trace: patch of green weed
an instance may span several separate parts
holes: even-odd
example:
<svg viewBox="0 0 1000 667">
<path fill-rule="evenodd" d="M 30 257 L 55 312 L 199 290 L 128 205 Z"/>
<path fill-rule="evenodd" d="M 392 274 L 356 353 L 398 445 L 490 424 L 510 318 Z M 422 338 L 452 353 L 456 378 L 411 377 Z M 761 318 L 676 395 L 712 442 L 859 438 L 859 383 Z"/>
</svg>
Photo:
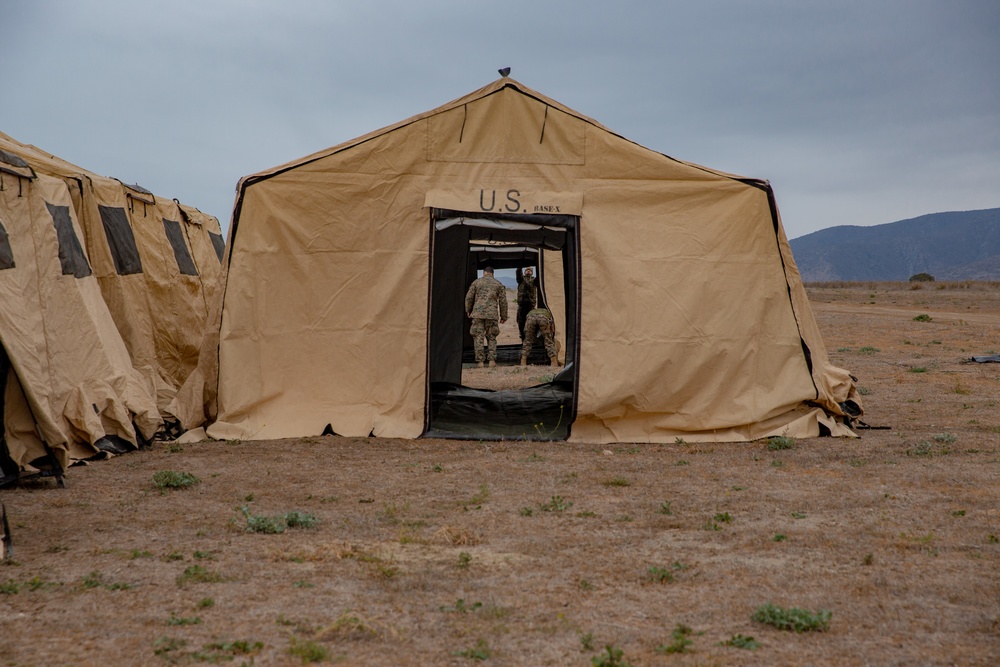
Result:
<svg viewBox="0 0 1000 667">
<path fill-rule="evenodd" d="M 694 634 L 692 628 L 683 624 L 677 624 L 671 634 L 672 639 L 671 643 L 664 645 L 660 645 L 655 648 L 656 653 L 667 654 L 688 653 L 693 643 L 691 636 Z"/>
<path fill-rule="evenodd" d="M 550 512 L 562 512 L 572 508 L 573 503 L 565 500 L 562 496 L 556 495 L 557 496 L 552 496 L 550 502 L 540 505 L 541 511 Z"/>
<path fill-rule="evenodd" d="M 163 491 L 170 489 L 182 489 L 191 487 L 200 482 L 200 479 L 191 473 L 169 470 L 155 472 L 152 479 L 157 488 Z"/>
<path fill-rule="evenodd" d="M 492 653 L 486 641 L 480 638 L 477 642 L 475 646 L 459 651 L 453 652 L 453 655 L 474 660 L 486 660 L 490 658 Z"/>
<path fill-rule="evenodd" d="M 751 636 L 745 636 L 741 634 L 734 635 L 728 640 L 719 643 L 720 646 L 724 646 L 748 650 L 754 650 L 760 647 L 762 645 Z"/>
<path fill-rule="evenodd" d="M 824 631 L 828 629 L 831 620 L 832 612 L 828 610 L 819 610 L 814 612 L 799 608 L 790 608 L 786 609 L 768 602 L 757 609 L 751 618 L 754 621 L 770 625 L 778 629 L 798 632 L 815 631 Z"/>
<path fill-rule="evenodd" d="M 591 658 L 592 667 L 631 667 L 631 664 L 625 660 L 623 650 L 611 644 L 607 644 L 602 653 Z"/>
<path fill-rule="evenodd" d="M 794 449 L 797 445 L 795 438 L 787 436 L 774 436 L 768 439 L 767 449 L 771 451 Z"/>
</svg>

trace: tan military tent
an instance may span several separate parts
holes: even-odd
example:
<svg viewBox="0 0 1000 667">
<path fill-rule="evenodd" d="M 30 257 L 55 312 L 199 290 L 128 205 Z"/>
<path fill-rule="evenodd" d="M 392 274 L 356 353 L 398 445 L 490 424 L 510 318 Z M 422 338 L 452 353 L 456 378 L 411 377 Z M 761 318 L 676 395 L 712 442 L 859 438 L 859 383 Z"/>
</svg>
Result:
<svg viewBox="0 0 1000 667">
<path fill-rule="evenodd" d="M 92 270 L 70 192 L 62 180 L 37 173 L 22 159 L 0 148 L 0 466 L 4 483 L 17 479 L 22 472 L 59 475 L 73 459 L 87 459 L 104 452 L 117 452 L 136 447 L 142 438 L 151 439 L 161 421 L 152 395 L 140 374 L 134 370 L 123 341 L 109 313 Z"/>
<path fill-rule="evenodd" d="M 170 199 L 156 196 L 137 185 L 128 185 L 86 170 L 49 153 L 0 133 L 0 149 L 24 159 L 36 172 L 60 178 L 69 190 L 94 275 L 135 367 L 145 379 L 163 416 L 170 417 L 169 406 L 179 387 L 196 366 L 209 309 L 219 278 L 224 243 L 218 219 Z"/>
<path fill-rule="evenodd" d="M 241 180 L 230 234 L 224 295 L 218 318 L 216 355 L 203 356 L 204 394 L 209 436 L 226 439 L 260 439 L 333 433 L 348 436 L 434 436 L 558 438 L 590 442 L 742 441 L 769 436 L 851 435 L 849 414 L 861 413 L 849 373 L 830 365 L 791 254 L 769 184 L 676 160 L 633 143 L 588 118 L 506 77 L 453 102 L 351 141 Z M 474 392 L 460 386 L 463 355 L 468 359 L 462 296 L 478 269 L 500 257 L 489 249 L 515 246 L 536 256 L 507 265 L 538 264 L 545 298 L 559 320 L 566 366 L 549 384 L 518 392 Z"/>
</svg>

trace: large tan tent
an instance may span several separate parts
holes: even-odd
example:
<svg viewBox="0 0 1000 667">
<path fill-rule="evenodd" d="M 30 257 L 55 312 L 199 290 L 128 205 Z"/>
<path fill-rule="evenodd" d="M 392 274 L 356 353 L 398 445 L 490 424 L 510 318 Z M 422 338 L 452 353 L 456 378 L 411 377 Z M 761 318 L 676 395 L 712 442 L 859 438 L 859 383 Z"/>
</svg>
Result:
<svg viewBox="0 0 1000 667">
<path fill-rule="evenodd" d="M 62 180 L 35 173 L 27 162 L 0 149 L 0 466 L 4 483 L 20 478 L 21 473 L 61 475 L 71 460 L 131 449 L 152 438 L 160 423 L 155 403 L 141 375 L 134 370 L 122 339 L 103 300 L 84 245 L 70 192 Z"/>
<path fill-rule="evenodd" d="M 208 436 L 221 439 L 261 439 L 321 434 L 396 437 L 562 438 L 585 442 L 743 441 L 770 436 L 852 435 L 849 425 L 860 409 L 850 374 L 830 365 L 789 248 L 769 183 L 690 164 L 644 148 L 510 78 L 502 78 L 453 102 L 356 139 L 241 179 L 230 233 L 223 300 L 217 317 L 214 355 L 202 355 L 203 395 Z M 566 367 L 549 383 L 528 389 L 486 393 L 461 386 L 462 364 L 470 359 L 463 299 L 467 286 L 485 264 L 539 267 L 543 298 L 555 313 Z"/>
<path fill-rule="evenodd" d="M 180 386 L 196 366 L 209 310 L 219 279 L 224 242 L 218 220 L 174 200 L 154 195 L 138 185 L 127 185 L 115 179 L 97 175 L 49 153 L 0 133 L 0 149 L 24 159 L 36 172 L 62 179 L 70 191 L 93 272 L 112 316 L 128 350 L 134 367 L 141 373 L 154 396 L 161 415 L 170 419 L 169 406 Z"/>
</svg>

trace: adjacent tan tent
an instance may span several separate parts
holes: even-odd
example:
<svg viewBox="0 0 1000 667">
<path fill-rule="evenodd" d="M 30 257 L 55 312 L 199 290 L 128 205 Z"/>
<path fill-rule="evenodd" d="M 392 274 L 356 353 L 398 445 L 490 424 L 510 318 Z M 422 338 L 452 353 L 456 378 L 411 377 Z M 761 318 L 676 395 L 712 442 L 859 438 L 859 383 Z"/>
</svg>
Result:
<svg viewBox="0 0 1000 667">
<path fill-rule="evenodd" d="M 104 299 L 130 355 L 134 367 L 142 374 L 163 416 L 170 418 L 169 406 L 180 386 L 196 366 L 210 306 L 218 284 L 224 243 L 218 220 L 193 208 L 153 194 L 143 188 L 98 175 L 30 145 L 24 144 L 0 133 L 0 148 L 25 160 L 36 172 L 60 178 L 69 190 L 91 264 Z"/>
<path fill-rule="evenodd" d="M 71 194 L 62 180 L 34 172 L 27 161 L 0 149 L 0 442 L 0 463 L 4 463 L 3 477 L 16 479 L 20 471 L 62 472 L 71 460 L 91 458 L 103 451 L 117 452 L 138 446 L 141 438 L 151 439 L 160 423 L 153 396 L 131 364 L 128 352 L 105 304 L 87 254 Z"/>
<path fill-rule="evenodd" d="M 795 265 L 769 184 L 676 160 L 629 141 L 588 118 L 506 77 L 461 98 L 377 132 L 241 179 L 230 235 L 224 296 L 211 336 L 219 335 L 214 355 L 203 355 L 199 376 L 208 386 L 185 394 L 208 402 L 188 412 L 212 421 L 206 433 L 219 439 L 260 439 L 320 434 L 414 438 L 424 434 L 481 437 L 560 437 L 589 442 L 743 441 L 769 436 L 851 435 L 849 415 L 861 413 L 850 374 L 830 365 Z M 466 328 L 461 297 L 482 263 L 469 248 L 474 244 L 523 244 L 537 250 L 546 299 L 557 312 L 567 368 L 545 387 L 493 396 L 463 394 L 460 382 Z M 531 413 L 533 405 L 546 412 L 544 421 Z"/>
</svg>

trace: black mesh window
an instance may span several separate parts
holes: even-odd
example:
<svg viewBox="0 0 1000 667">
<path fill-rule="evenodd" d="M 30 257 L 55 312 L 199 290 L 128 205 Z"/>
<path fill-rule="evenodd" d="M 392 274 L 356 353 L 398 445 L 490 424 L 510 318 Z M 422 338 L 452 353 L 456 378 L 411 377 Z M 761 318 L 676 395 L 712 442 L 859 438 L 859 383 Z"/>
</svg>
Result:
<svg viewBox="0 0 1000 667">
<path fill-rule="evenodd" d="M 99 206 L 102 221 L 117 273 L 121 275 L 133 274 L 143 272 L 140 258 L 126 213 L 123 208 L 116 208 Z"/>
<path fill-rule="evenodd" d="M 225 242 L 221 234 L 216 234 L 209 231 L 209 234 L 217 255 L 220 262 L 222 262 L 225 248 Z"/>
<path fill-rule="evenodd" d="M 163 223 L 166 236 L 172 247 L 180 273 L 187 275 L 197 276 L 198 273 L 184 239 L 184 235 L 179 222 L 165 219 L 164 218 Z"/>
<path fill-rule="evenodd" d="M 74 275 L 77 279 L 93 275 L 81 245 L 73 227 L 68 207 L 45 203 L 52 218 L 56 230 L 58 242 L 58 253 L 63 275 Z"/>
<path fill-rule="evenodd" d="M 12 250 L 10 245 L 8 235 L 1 221 L 0 222 L 0 270 L 9 269 L 15 267 Z"/>
</svg>

